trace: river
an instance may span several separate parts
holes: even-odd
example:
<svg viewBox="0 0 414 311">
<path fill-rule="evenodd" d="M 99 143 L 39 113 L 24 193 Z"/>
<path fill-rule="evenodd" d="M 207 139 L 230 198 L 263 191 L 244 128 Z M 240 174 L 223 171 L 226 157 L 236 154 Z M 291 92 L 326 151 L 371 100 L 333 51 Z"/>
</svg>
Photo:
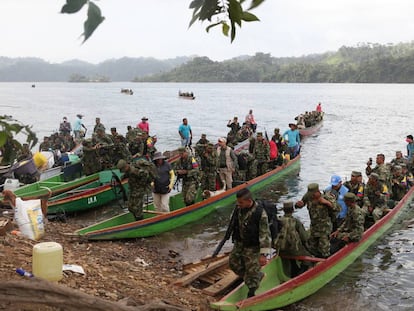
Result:
<svg viewBox="0 0 414 311">
<path fill-rule="evenodd" d="M 114 125 L 120 134 L 125 134 L 127 125 L 135 126 L 143 116 L 148 116 L 150 125 L 150 133 L 158 136 L 158 151 L 172 150 L 179 145 L 178 127 L 183 118 L 187 117 L 192 128 L 195 142 L 204 132 L 212 142 L 227 133 L 226 122 L 236 116 L 243 120 L 249 109 L 253 109 L 259 131 L 267 131 L 270 137 L 275 127 L 285 130 L 294 117 L 303 112 L 313 110 L 320 101 L 325 113 L 324 124 L 317 134 L 302 141 L 301 168 L 257 195 L 277 201 L 281 205 L 284 200 L 298 200 L 306 191 L 307 183 L 316 182 L 326 188 L 332 174 L 339 174 L 345 181 L 353 170 L 364 171 L 369 156 L 375 159 L 376 153 L 384 153 L 388 163 L 398 149 L 406 153 L 405 136 L 414 132 L 412 117 L 414 113 L 414 85 L 406 84 L 261 84 L 193 83 L 36 83 L 34 88 L 31 83 L 0 83 L 0 115 L 7 114 L 26 124 L 31 124 L 40 139 L 56 130 L 64 115 L 73 122 L 77 113 L 83 114 L 89 137 L 96 117 L 100 117 L 107 130 Z M 316 294 L 301 302 L 287 308 L 287 310 L 411 310 L 414 303 L 414 234 L 413 230 L 414 212 L 410 212 L 404 221 L 396 225 L 391 232 L 372 247 L 352 265 Z M 221 209 L 198 224 L 183 227 L 171 232 L 152 238 L 162 247 L 178 251 L 187 259 L 198 258 L 211 253 L 224 233 L 231 207 Z M 178 90 L 192 92 L 197 98 L 193 101 L 178 98 Z M 306 209 L 295 213 L 308 226 L 309 222 Z M 131 88 L 134 92 L 133 96 L 120 93 L 121 88 Z M 224 249 L 232 248 L 228 241 Z"/>
</svg>

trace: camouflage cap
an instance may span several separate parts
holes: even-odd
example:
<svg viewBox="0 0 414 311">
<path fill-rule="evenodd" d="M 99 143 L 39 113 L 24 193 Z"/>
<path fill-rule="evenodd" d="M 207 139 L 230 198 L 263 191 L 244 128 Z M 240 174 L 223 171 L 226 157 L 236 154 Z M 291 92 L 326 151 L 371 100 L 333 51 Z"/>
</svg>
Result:
<svg viewBox="0 0 414 311">
<path fill-rule="evenodd" d="M 401 171 L 402 169 L 401 165 L 395 165 L 393 168 L 394 171 Z"/>
<path fill-rule="evenodd" d="M 201 137 L 206 137 L 206 134 L 202 133 L 204 134 L 201 134 Z"/>
<path fill-rule="evenodd" d="M 263 136 L 263 133 L 261 132 L 257 132 L 257 137 L 262 136 Z"/>
<path fill-rule="evenodd" d="M 351 174 L 351 176 L 353 176 L 357 177 L 362 176 L 362 173 L 358 171 L 352 171 Z"/>
<path fill-rule="evenodd" d="M 120 159 L 117 164 L 117 168 L 122 171 L 127 166 L 127 162 L 125 160 L 121 159 Z"/>
<path fill-rule="evenodd" d="M 355 202 L 356 200 L 356 196 L 355 194 L 351 192 L 347 192 L 344 196 L 344 200 L 346 201 L 349 200 L 347 201 L 351 201 Z"/>
<path fill-rule="evenodd" d="M 283 203 L 283 211 L 286 213 L 292 213 L 294 209 L 294 205 L 292 201 L 287 201 Z"/>
<path fill-rule="evenodd" d="M 379 175 L 376 173 L 371 173 L 369 176 L 369 178 L 373 178 L 374 179 L 379 180 Z"/>
<path fill-rule="evenodd" d="M 319 190 L 319 185 L 316 183 L 310 183 L 307 188 L 308 190 L 308 192 L 312 192 L 312 193 Z"/>
<path fill-rule="evenodd" d="M 274 131 L 274 133 L 279 133 L 280 131 L 280 129 L 279 128 L 275 128 Z"/>
</svg>

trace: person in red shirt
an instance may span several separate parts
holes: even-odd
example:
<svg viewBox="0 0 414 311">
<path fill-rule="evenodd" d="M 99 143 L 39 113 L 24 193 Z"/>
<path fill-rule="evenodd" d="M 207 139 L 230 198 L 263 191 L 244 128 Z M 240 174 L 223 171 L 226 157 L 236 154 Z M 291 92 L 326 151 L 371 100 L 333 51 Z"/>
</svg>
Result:
<svg viewBox="0 0 414 311">
<path fill-rule="evenodd" d="M 144 117 L 141 118 L 141 122 L 137 124 L 137 128 L 141 129 L 143 131 L 148 133 L 149 135 L 149 127 L 148 118 L 144 116 Z"/>
</svg>

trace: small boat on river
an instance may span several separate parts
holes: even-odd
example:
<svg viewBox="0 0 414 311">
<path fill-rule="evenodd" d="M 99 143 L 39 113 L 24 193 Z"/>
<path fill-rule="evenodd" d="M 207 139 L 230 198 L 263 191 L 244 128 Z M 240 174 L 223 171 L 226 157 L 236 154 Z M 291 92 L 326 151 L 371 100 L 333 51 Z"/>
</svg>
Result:
<svg viewBox="0 0 414 311">
<path fill-rule="evenodd" d="M 194 92 L 182 92 L 180 90 L 178 94 L 179 98 L 194 100 L 195 98 L 194 94 L 192 93 Z"/>
<path fill-rule="evenodd" d="M 398 219 L 402 218 L 413 204 L 414 194 L 414 188 L 413 186 L 401 201 L 377 222 L 367 229 L 359 242 L 350 243 L 328 258 L 301 257 L 283 258 L 277 256 L 270 260 L 268 264 L 261 269 L 265 275 L 261 282 L 260 287 L 256 290 L 256 295 L 250 298 L 246 298 L 248 290 L 247 286 L 243 283 L 220 300 L 216 302 L 211 303 L 211 308 L 219 310 L 271 310 L 281 308 L 301 300 L 311 295 L 320 289 L 332 280 L 350 265 L 386 232 L 387 232 Z M 315 265 L 296 277 L 290 278 L 288 271 L 289 260 L 292 259 L 301 262 L 314 262 Z"/>
<path fill-rule="evenodd" d="M 105 240 L 146 237 L 155 235 L 172 230 L 183 225 L 200 220 L 218 208 L 234 203 L 236 196 L 236 192 L 244 188 L 248 188 L 254 192 L 266 186 L 285 175 L 299 168 L 300 164 L 300 156 L 298 156 L 283 166 L 280 166 L 264 174 L 228 190 L 206 199 L 202 200 L 201 193 L 198 194 L 195 204 L 185 206 L 181 192 L 175 195 L 170 197 L 170 212 L 164 213 L 155 211 L 153 204 L 148 205 L 146 210 L 144 210 L 144 219 L 137 221 L 131 213 L 127 212 L 82 229 L 76 231 L 75 234 L 86 238 L 90 240 Z"/>
<path fill-rule="evenodd" d="M 301 124 L 298 124 L 299 134 L 300 132 L 301 137 L 303 137 L 310 136 L 314 134 L 322 127 L 323 123 L 324 112 L 320 112 L 317 114 L 320 114 L 316 123 L 310 123 L 312 124 L 308 126 L 304 125 L 307 124 L 306 122 L 301 125 Z M 317 111 L 313 112 L 311 113 L 317 113 L 315 112 Z M 299 123 L 299 119 L 298 122 Z"/>
</svg>

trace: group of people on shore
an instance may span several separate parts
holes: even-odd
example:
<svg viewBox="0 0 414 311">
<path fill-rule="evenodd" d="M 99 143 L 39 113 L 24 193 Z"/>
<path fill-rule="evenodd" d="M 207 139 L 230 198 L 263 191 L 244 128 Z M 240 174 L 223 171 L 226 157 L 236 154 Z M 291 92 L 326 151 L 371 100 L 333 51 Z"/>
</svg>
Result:
<svg viewBox="0 0 414 311">
<path fill-rule="evenodd" d="M 372 159 L 368 161 L 365 171 L 368 180 L 364 183 L 361 171 L 352 171 L 350 180 L 343 183 L 341 177 L 337 175 L 332 175 L 328 186 L 322 190 L 318 183 L 310 183 L 307 187 L 307 191 L 300 200 L 295 203 L 291 201 L 283 202 L 284 215 L 279 218 L 281 229 L 277 237 L 272 240 L 269 228 L 268 217 L 247 188 L 237 192 L 237 232 L 233 235 L 234 247 L 230 255 L 229 263 L 232 270 L 243 278 L 249 290 L 248 297 L 254 296 L 262 277 L 260 267 L 265 264 L 272 248 L 283 257 L 292 258 L 299 256 L 311 256 L 321 258 L 326 258 L 333 254 L 349 243 L 356 242 L 360 240 L 364 231 L 386 214 L 399 202 L 414 184 L 414 144 L 412 135 L 408 135 L 406 139 L 407 145 L 407 155 L 404 157 L 401 151 L 397 151 L 394 159 L 385 164 L 385 154 L 378 154 L 376 158 L 376 164 L 373 168 Z M 295 208 L 303 208 L 305 205 L 308 209 L 310 221 L 310 227 L 308 232 L 301 221 L 293 216 Z M 305 261 L 300 263 L 294 259 L 290 261 L 291 269 L 291 276 L 293 277 L 307 270 L 310 264 Z"/>
</svg>

